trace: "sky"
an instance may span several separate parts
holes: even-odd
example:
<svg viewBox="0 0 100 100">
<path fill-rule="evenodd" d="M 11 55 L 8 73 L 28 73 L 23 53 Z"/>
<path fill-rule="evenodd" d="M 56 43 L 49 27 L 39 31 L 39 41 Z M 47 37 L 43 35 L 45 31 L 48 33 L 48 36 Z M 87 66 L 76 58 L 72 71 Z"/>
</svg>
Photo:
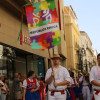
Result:
<svg viewBox="0 0 100 100">
<path fill-rule="evenodd" d="M 89 36 L 91 40 L 93 45 L 92 47 L 98 51 L 99 54 L 100 50 L 100 0 L 64 0 L 64 4 L 65 6 L 72 5 L 73 8 L 76 13 L 78 18 L 78 22 L 79 28 L 81 31 L 85 31 Z"/>
</svg>

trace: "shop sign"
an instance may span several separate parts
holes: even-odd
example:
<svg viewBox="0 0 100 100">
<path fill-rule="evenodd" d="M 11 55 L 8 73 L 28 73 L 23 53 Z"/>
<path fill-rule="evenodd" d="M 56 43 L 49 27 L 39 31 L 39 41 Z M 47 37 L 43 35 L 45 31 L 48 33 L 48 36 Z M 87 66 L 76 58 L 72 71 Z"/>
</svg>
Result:
<svg viewBox="0 0 100 100">
<path fill-rule="evenodd" d="M 22 42 L 26 44 L 31 45 L 31 42 L 30 37 L 26 36 L 27 35 L 22 35 Z"/>
</svg>

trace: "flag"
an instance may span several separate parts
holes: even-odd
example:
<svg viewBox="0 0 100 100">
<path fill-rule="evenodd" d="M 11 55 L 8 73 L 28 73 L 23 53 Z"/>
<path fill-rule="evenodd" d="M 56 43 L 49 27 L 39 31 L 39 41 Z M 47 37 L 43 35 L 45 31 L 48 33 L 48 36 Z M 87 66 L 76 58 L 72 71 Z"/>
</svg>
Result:
<svg viewBox="0 0 100 100">
<path fill-rule="evenodd" d="M 43 49 L 54 48 L 52 47 L 56 46 L 61 43 L 61 36 L 59 28 L 58 18 L 56 9 L 55 2 L 54 0 L 47 0 L 43 1 L 35 3 L 25 6 L 27 19 L 27 22 L 30 35 L 31 45 L 32 49 Z"/>
</svg>

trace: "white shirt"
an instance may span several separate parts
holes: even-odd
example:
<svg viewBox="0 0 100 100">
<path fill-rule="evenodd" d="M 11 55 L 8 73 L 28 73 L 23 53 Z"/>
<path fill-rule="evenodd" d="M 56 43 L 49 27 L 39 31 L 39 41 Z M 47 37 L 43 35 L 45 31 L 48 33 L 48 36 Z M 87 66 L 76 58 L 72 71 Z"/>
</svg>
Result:
<svg viewBox="0 0 100 100">
<path fill-rule="evenodd" d="M 3 82 L 0 80 L 0 83 L 4 86 L 1 88 L 5 90 L 5 91 L 1 91 L 1 93 L 5 93 L 6 90 L 6 88 Z"/>
<path fill-rule="evenodd" d="M 53 68 L 55 76 L 55 80 L 57 83 L 62 82 L 66 80 L 69 82 L 71 81 L 70 76 L 68 71 L 65 67 L 59 66 L 59 68 L 54 68 L 56 67 Z M 54 83 L 54 79 L 48 86 L 49 89 L 52 90 L 62 90 L 68 87 L 66 86 L 68 85 L 61 86 L 57 86 L 55 89 Z M 46 80 L 51 76 L 52 68 L 48 69 L 47 74 L 46 72 L 45 80 Z"/>
<path fill-rule="evenodd" d="M 81 81 L 83 86 L 89 85 L 89 81 L 88 83 L 85 79 L 85 77 L 81 76 L 79 80 L 80 83 Z M 83 82 L 82 83 L 82 81 L 83 81 Z"/>
<path fill-rule="evenodd" d="M 73 80 L 73 81 L 75 85 L 78 85 L 78 83 L 75 77 Z M 75 79 L 75 83 L 74 81 Z"/>
<path fill-rule="evenodd" d="M 71 76 L 71 80 L 70 85 L 71 85 L 75 84 L 72 77 Z"/>
<path fill-rule="evenodd" d="M 27 83 L 26 78 L 23 83 L 23 87 L 22 85 L 23 88 L 27 88 Z M 40 86 L 37 80 L 36 79 L 36 84 L 38 88 Z M 33 79 L 28 78 L 30 82 L 33 82 Z"/>
<path fill-rule="evenodd" d="M 93 67 L 92 68 L 90 74 L 90 82 L 92 82 L 94 80 L 100 83 L 100 67 L 99 66 L 95 66 Z M 100 90 L 100 87 L 95 85 L 93 85 L 93 88 L 99 90 Z"/>
</svg>

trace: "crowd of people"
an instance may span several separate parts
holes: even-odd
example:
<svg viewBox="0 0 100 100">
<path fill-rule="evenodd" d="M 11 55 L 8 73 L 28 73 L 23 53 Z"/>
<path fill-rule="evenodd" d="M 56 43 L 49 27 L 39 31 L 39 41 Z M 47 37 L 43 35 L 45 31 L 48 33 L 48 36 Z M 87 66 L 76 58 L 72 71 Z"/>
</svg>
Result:
<svg viewBox="0 0 100 100">
<path fill-rule="evenodd" d="M 67 100 L 77 100 L 75 99 L 82 100 L 92 100 L 91 96 L 92 92 L 91 85 L 89 81 L 89 74 L 88 73 L 84 71 L 83 74 L 81 73 L 78 74 L 78 78 L 74 78 L 74 73 L 72 72 L 70 72 L 71 80 L 70 84 L 66 86 L 69 88 L 66 89 L 67 91 L 66 90 L 67 94 Z"/>
<path fill-rule="evenodd" d="M 13 89 L 14 99 L 15 100 L 45 100 L 46 89 L 46 85 L 44 81 L 44 78 L 43 77 L 39 77 L 38 80 L 37 80 L 35 76 L 35 72 L 33 71 L 29 71 L 27 78 L 26 77 L 21 75 L 21 73 L 15 73 L 14 75 L 12 91 Z M 7 83 L 8 85 L 8 81 L 5 75 L 1 75 L 0 78 L 0 100 L 9 100 L 7 99 L 10 95 L 10 88 L 9 90 Z"/>
<path fill-rule="evenodd" d="M 45 100 L 45 97 L 47 93 L 48 99 L 46 100 L 95 100 L 99 100 L 100 99 L 98 93 L 99 95 L 100 82 L 99 84 L 100 79 L 99 74 L 100 76 L 100 71 L 99 67 L 95 66 L 91 69 L 90 75 L 86 72 L 85 71 L 82 73 L 78 73 L 78 77 L 76 77 L 74 76 L 74 72 L 70 71 L 69 71 L 64 67 L 60 65 L 60 61 L 63 59 L 58 55 L 54 55 L 54 57 L 52 59 L 54 66 L 52 71 L 52 68 L 51 68 L 47 70 L 45 78 L 43 77 L 36 78 L 35 72 L 30 70 L 26 78 L 25 74 L 23 77 L 21 74 L 22 73 L 16 73 L 14 74 L 13 87 L 14 100 Z M 7 97 L 10 96 L 10 92 L 11 92 L 9 88 L 7 83 L 7 79 L 5 75 L 0 75 L 0 100 L 7 100 Z M 97 56 L 98 60 L 98 64 L 100 67 L 100 54 Z M 91 98 L 91 94 L 94 93 L 93 98 Z"/>
<path fill-rule="evenodd" d="M 25 76 L 21 76 L 21 74 L 20 73 L 16 73 L 14 74 L 13 87 L 13 91 L 15 99 L 16 100 L 45 100 L 46 90 L 47 85 L 46 84 L 44 80 L 44 77 L 39 77 L 38 80 L 35 78 L 35 74 L 34 71 L 30 71 L 28 74 L 28 75 L 27 79 Z M 82 80 L 83 75 L 81 74 L 79 74 L 77 79 L 74 78 L 74 73 L 70 71 L 69 71 L 71 79 L 71 80 L 70 84 L 67 84 L 66 92 L 67 96 L 66 100 L 77 100 L 75 99 L 80 98 L 80 100 L 82 100 L 82 82 L 84 84 L 82 81 L 83 79 Z M 0 78 L 0 100 L 6 100 L 8 94 L 8 96 L 10 95 L 10 91 L 7 84 L 7 78 L 3 75 L 1 75 Z M 86 93 L 84 88 L 83 87 L 84 91 L 83 89 L 84 92 L 83 93 Z M 90 100 L 90 99 L 83 99 L 86 100 Z M 91 96 L 89 95 L 88 95 L 88 98 Z M 85 75 L 87 74 L 85 73 L 84 73 Z M 89 91 L 88 93 L 90 93 Z M 88 87 L 88 84 L 87 85 Z"/>
</svg>

